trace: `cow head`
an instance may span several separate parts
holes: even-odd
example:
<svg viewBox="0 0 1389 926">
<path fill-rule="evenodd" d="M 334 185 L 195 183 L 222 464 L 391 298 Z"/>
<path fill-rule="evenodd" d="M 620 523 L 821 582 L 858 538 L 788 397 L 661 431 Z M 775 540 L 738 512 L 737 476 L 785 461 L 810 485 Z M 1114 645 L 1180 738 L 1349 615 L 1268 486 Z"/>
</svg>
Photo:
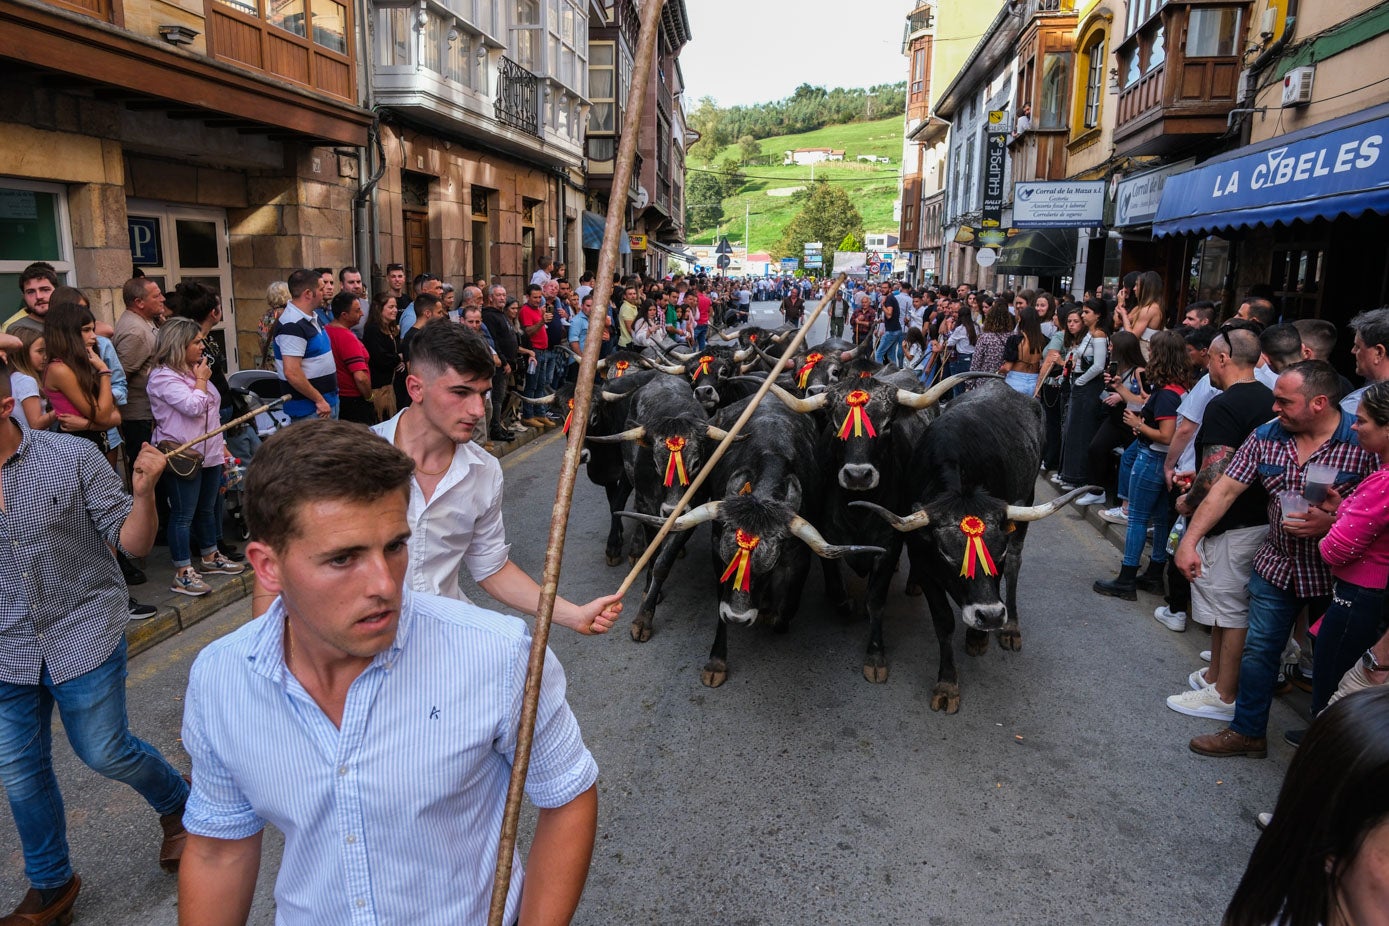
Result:
<svg viewBox="0 0 1389 926">
<path fill-rule="evenodd" d="M 656 471 L 662 485 L 660 511 L 664 517 L 674 510 L 703 464 L 705 439 L 719 441 L 726 437 L 728 432 L 691 415 L 680 415 L 672 417 L 658 418 L 616 434 L 588 438 L 595 443 L 613 443 L 623 441 L 634 441 L 650 448 Z M 609 397 L 605 391 L 603 398 Z"/>
<path fill-rule="evenodd" d="M 844 378 L 857 371 L 865 363 L 859 357 L 865 345 L 859 345 L 846 351 L 831 343 L 827 343 L 800 354 L 793 361 L 797 387 L 804 396 L 813 396 L 825 391 Z M 872 372 L 881 367 L 869 361 L 866 368 Z"/>
<path fill-rule="evenodd" d="M 976 490 L 965 494 L 946 492 L 904 518 L 870 502 L 854 501 L 849 504 L 874 512 L 901 532 L 919 531 L 924 536 L 937 559 L 936 566 L 960 592 L 961 616 L 967 627 L 987 631 L 1000 629 L 1009 617 L 1001 592 L 1000 581 L 1010 544 L 1010 536 L 1020 524 L 1045 518 L 1085 492 L 1101 491 L 1095 487 L 1086 486 L 1067 493 L 1047 503 L 1031 506 L 1010 505 Z"/>
<path fill-rule="evenodd" d="M 742 350 L 733 351 L 725 348 L 711 348 L 694 354 L 680 372 L 687 372 L 691 379 L 695 398 L 709 413 L 718 408 L 721 400 L 720 387 L 725 381 L 739 373 L 740 363 L 747 352 Z"/>
<path fill-rule="evenodd" d="M 924 393 L 917 393 L 871 377 L 843 380 L 832 388 L 812 397 L 798 399 L 774 384 L 771 388 L 788 407 L 801 413 L 826 409 L 833 432 L 832 446 L 838 484 L 846 490 L 864 492 L 877 488 L 882 478 L 881 468 L 890 452 L 890 437 L 897 418 L 902 414 L 934 406 L 951 389 L 968 377 L 994 375 L 962 373 L 947 379 Z"/>
<path fill-rule="evenodd" d="M 750 471 L 733 474 L 729 484 L 730 492 L 722 501 L 706 503 L 680 516 L 672 525 L 673 530 L 688 530 L 710 519 L 720 523 L 713 549 L 715 565 L 720 573 L 718 592 L 720 619 L 732 623 L 752 623 L 758 615 L 754 587 L 775 572 L 793 538 L 798 538 L 820 557 L 836 558 L 855 553 L 882 554 L 882 548 L 869 546 L 838 546 L 829 544 L 812 525 L 795 513 L 800 500 L 800 486 L 794 475 L 770 497 L 751 494 Z M 621 512 L 625 515 L 658 526 L 664 521 L 651 515 Z"/>
</svg>

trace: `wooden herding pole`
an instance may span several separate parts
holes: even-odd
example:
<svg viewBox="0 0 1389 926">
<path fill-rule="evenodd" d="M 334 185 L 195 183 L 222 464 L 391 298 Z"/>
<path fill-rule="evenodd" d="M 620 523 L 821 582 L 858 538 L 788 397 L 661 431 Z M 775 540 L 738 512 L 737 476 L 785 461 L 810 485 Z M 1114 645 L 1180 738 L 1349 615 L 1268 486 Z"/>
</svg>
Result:
<svg viewBox="0 0 1389 926">
<path fill-rule="evenodd" d="M 814 311 L 799 330 L 747 406 L 707 461 L 702 464 L 700 470 L 677 505 L 619 588 L 618 594 L 625 595 L 671 530 L 675 521 L 685 510 L 700 487 L 741 431 L 783 370 L 809 334 L 810 328 L 830 303 L 846 278 L 841 272 L 825 293 Z"/>
<path fill-rule="evenodd" d="M 641 119 L 652 74 L 664 0 L 647 0 L 641 12 L 637 53 L 631 83 L 632 88 L 616 159 L 605 229 L 589 317 L 590 326 L 579 368 L 568 440 L 559 475 L 519 725 L 497 857 L 488 922 L 490 926 L 502 926 L 510 880 L 520 812 L 530 757 L 546 651 L 556 597 L 567 525 L 594 389 L 595 377 L 623 229 L 629 189 L 633 175 Z"/>
</svg>

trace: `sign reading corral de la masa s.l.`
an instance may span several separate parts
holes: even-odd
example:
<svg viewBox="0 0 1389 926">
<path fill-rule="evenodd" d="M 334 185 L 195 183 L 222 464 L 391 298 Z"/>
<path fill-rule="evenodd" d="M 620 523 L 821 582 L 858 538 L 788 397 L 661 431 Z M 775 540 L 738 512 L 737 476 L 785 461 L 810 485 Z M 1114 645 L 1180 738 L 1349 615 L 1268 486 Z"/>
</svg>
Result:
<svg viewBox="0 0 1389 926">
<path fill-rule="evenodd" d="M 1052 182 L 1019 182 L 1014 185 L 1013 226 L 1023 228 L 1060 227 L 1064 228 L 1097 227 L 1102 224 L 1105 189 L 1105 181 L 1056 181 Z"/>
</svg>

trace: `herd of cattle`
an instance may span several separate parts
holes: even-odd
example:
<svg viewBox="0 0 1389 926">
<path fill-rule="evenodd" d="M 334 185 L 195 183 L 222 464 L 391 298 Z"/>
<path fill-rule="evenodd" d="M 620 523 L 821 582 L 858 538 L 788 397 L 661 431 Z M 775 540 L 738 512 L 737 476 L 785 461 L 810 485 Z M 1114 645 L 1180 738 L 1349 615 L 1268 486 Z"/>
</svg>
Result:
<svg viewBox="0 0 1389 926">
<path fill-rule="evenodd" d="M 646 589 L 630 633 L 637 642 L 649 640 L 663 584 L 696 525 L 710 522 L 718 605 L 717 632 L 701 682 L 715 688 L 727 679 L 727 625 L 765 618 L 783 632 L 796 613 L 814 552 L 821 558 L 827 599 L 844 615 L 854 608 L 838 566 L 840 558 L 867 580 L 865 600 L 870 629 L 863 671 L 869 682 L 886 682 L 888 672 L 882 624 L 889 583 L 906 545 L 909 563 L 908 594 L 926 596 L 940 648 L 940 669 L 930 702 L 933 710 L 958 711 L 959 687 L 951 640 L 956 622 L 950 599 L 960 606 L 970 654 L 985 652 L 991 631 L 1007 651 L 1021 649 L 1016 587 L 1029 522 L 1047 516 L 1086 490 L 1080 488 L 1043 505 L 1033 504 L 1043 439 L 1040 406 L 988 374 L 960 374 L 925 390 L 915 373 L 873 363 L 848 342 L 832 339 L 797 352 L 680 518 L 648 568 Z M 624 517 L 639 523 L 632 539 L 632 560 L 649 543 L 793 339 L 791 330 L 747 327 L 715 334 L 705 351 L 619 351 L 602 361 L 584 449 L 588 478 L 605 489 L 612 516 L 605 552 L 610 566 L 623 561 Z M 965 379 L 987 379 L 943 406 L 940 401 Z"/>
</svg>

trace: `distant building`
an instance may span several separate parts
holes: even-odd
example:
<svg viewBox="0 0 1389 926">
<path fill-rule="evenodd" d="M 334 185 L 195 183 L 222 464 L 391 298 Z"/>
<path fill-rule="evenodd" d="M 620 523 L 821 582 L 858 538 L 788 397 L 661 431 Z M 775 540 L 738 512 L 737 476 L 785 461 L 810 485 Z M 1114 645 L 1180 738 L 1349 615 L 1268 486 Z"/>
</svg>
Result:
<svg viewBox="0 0 1389 926">
<path fill-rule="evenodd" d="M 802 148 L 786 152 L 786 157 L 783 162 L 783 166 L 793 164 L 802 166 L 829 161 L 843 161 L 845 156 L 845 150 L 826 148 Z"/>
<path fill-rule="evenodd" d="M 891 158 L 887 156 L 865 155 L 861 154 L 856 156 L 856 160 L 871 163 L 891 163 Z"/>
</svg>

